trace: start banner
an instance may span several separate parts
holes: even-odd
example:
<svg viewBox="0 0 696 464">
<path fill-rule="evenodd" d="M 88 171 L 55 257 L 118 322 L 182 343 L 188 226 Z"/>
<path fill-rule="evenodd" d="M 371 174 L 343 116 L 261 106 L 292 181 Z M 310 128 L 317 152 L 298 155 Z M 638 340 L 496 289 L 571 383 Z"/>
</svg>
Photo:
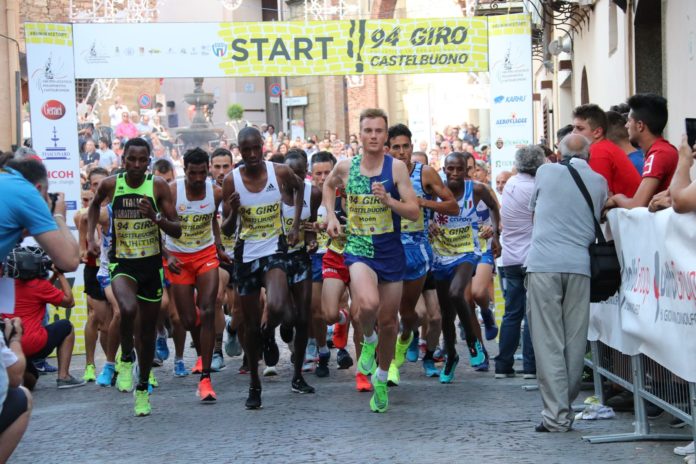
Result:
<svg viewBox="0 0 696 464">
<path fill-rule="evenodd" d="M 79 78 L 159 78 L 261 76 L 280 76 L 380 74 L 488 71 L 488 23 L 485 17 L 466 18 L 328 21 L 316 22 L 162 23 L 106 24 L 73 24 L 75 76 Z"/>
<path fill-rule="evenodd" d="M 687 381 L 696 382 L 696 363 L 693 358 L 696 348 L 696 250 L 693 245 L 696 240 L 696 214 L 675 214 L 672 209 L 650 214 L 645 207 L 631 210 L 617 210 L 610 212 L 609 221 L 622 265 L 622 284 L 619 294 L 606 302 L 592 305 L 589 339 L 599 340 L 628 355 L 643 353 Z"/>
</svg>

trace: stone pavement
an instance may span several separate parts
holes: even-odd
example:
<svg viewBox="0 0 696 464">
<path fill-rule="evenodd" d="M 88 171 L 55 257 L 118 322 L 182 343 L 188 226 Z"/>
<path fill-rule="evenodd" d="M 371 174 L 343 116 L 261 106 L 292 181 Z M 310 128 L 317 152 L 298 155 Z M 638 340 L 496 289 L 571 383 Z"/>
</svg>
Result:
<svg viewBox="0 0 696 464">
<path fill-rule="evenodd" d="M 212 378 L 219 399 L 216 405 L 200 405 L 195 395 L 197 376 L 174 378 L 172 357 L 155 371 L 160 385 L 152 397 L 153 415 L 147 418 L 133 418 L 133 396 L 93 385 L 71 390 L 56 390 L 54 375 L 42 376 L 34 393 L 34 410 L 29 429 L 10 463 L 156 463 L 160 462 L 365 463 L 377 462 L 402 463 L 496 462 L 509 463 L 680 463 L 682 459 L 671 452 L 676 443 L 647 442 L 591 445 L 581 439 L 582 435 L 632 432 L 631 414 L 618 414 L 614 420 L 576 422 L 574 431 L 563 434 L 539 434 L 532 429 L 540 420 L 541 401 L 537 392 L 522 391 L 521 386 L 531 384 L 520 377 L 496 381 L 491 373 L 472 372 L 463 356 L 454 384 L 443 385 L 422 375 L 421 363 L 404 365 L 401 385 L 390 390 L 390 408 L 386 414 L 373 414 L 368 407 L 370 394 L 354 391 L 354 369 L 335 370 L 335 349 L 332 353 L 331 376 L 322 380 L 308 373 L 305 379 L 318 390 L 315 395 L 298 395 L 290 392 L 291 371 L 288 351 L 281 348 L 280 376 L 263 379 L 263 410 L 244 410 L 249 377 L 236 373 L 242 358 L 226 358 L 227 368 Z M 73 375 L 81 374 L 85 357 L 73 359 Z M 654 422 L 658 429 L 666 428 L 669 418 L 666 414 Z M 193 364 L 193 350 L 187 348 L 187 367 Z M 460 353 L 466 353 L 465 345 L 459 344 Z M 100 369 L 103 358 L 96 360 Z"/>
</svg>

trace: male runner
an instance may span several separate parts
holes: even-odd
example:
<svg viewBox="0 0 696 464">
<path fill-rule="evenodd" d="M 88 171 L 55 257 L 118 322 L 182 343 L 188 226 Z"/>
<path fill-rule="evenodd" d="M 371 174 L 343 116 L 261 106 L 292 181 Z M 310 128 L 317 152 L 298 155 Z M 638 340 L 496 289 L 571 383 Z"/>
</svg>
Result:
<svg viewBox="0 0 696 464">
<path fill-rule="evenodd" d="M 346 204 L 348 216 L 345 262 L 349 266 L 351 294 L 357 302 L 360 312 L 360 324 L 365 338 L 357 368 L 366 375 L 375 369 L 377 343 L 376 322 L 382 342 L 379 346 L 378 367 L 372 377 L 374 390 L 370 403 L 371 411 L 384 413 L 388 407 L 387 379 L 389 366 L 394 356 L 394 350 L 398 329 L 397 315 L 402 291 L 402 281 L 406 262 L 400 238 L 400 216 L 413 221 L 418 219 L 420 212 L 416 196 L 410 181 L 408 171 L 404 163 L 385 155 L 388 122 L 386 114 L 380 109 L 367 109 L 362 112 L 360 118 L 360 135 L 364 154 L 340 162 L 325 181 L 323 196 L 329 219 L 327 229 L 330 236 L 338 237 L 341 231 L 341 225 L 333 209 L 336 196 L 335 190 L 340 184 L 345 186 L 347 198 Z"/>
<path fill-rule="evenodd" d="M 473 157 L 468 153 L 454 152 L 447 156 L 445 163 L 445 171 L 447 178 L 447 185 L 457 199 L 460 210 L 458 216 L 447 216 L 440 213 L 435 214 L 431 231 L 433 238 L 432 244 L 435 257 L 433 269 L 442 316 L 442 330 L 447 354 L 444 366 L 440 373 L 440 383 L 451 383 L 454 378 L 454 372 L 459 360 L 455 347 L 456 343 L 456 334 L 454 321 L 457 314 L 464 326 L 472 367 L 481 364 L 485 359 L 483 348 L 475 334 L 471 311 L 465 295 L 465 289 L 470 283 L 476 265 L 480 259 L 481 253 L 478 236 L 478 219 L 475 205 L 482 199 L 491 211 L 494 234 L 492 240 L 494 255 L 499 254 L 500 250 L 498 235 L 499 214 L 496 201 L 484 185 L 473 181 L 469 178 L 475 166 Z"/>
<path fill-rule="evenodd" d="M 135 416 L 147 416 L 152 412 L 148 392 L 148 381 L 155 349 L 156 324 L 162 296 L 162 270 L 160 238 L 160 229 L 173 237 L 181 237 L 181 229 L 168 186 L 164 180 L 146 174 L 150 161 L 150 146 L 143 139 L 135 138 L 128 141 L 124 149 L 123 160 L 126 172 L 103 180 L 100 184 L 88 211 L 88 245 L 90 253 L 95 256 L 100 252 L 100 244 L 94 239 L 100 212 L 100 204 L 110 199 L 113 213 L 113 239 L 110 257 L 111 285 L 121 313 L 121 365 L 119 376 L 132 377 L 133 357 L 133 331 L 135 319 L 139 316 L 137 336 L 140 341 L 140 353 L 138 353 L 139 379 L 135 392 Z"/>
<path fill-rule="evenodd" d="M 200 380 L 198 386 L 197 394 L 203 403 L 214 403 L 217 398 L 211 384 L 210 374 L 215 338 L 215 310 L 219 279 L 218 272 L 219 260 L 229 260 L 222 249 L 216 214 L 221 198 L 221 190 L 209 177 L 209 155 L 200 148 L 187 150 L 183 157 L 185 178 L 169 184 L 173 202 L 179 215 L 182 231 L 180 237 L 165 236 L 165 244 L 167 267 L 165 272 L 170 282 L 179 317 L 185 329 L 191 332 L 201 364 Z"/>
<path fill-rule="evenodd" d="M 459 207 L 451 191 L 445 186 L 436 171 L 431 167 L 417 162 L 412 164 L 411 157 L 413 150 L 411 131 L 404 124 L 398 124 L 388 129 L 388 142 L 390 153 L 394 158 L 404 162 L 410 174 L 410 180 L 415 191 L 420 209 L 418 218 L 415 222 L 401 218 L 401 238 L 406 258 L 406 265 L 401 302 L 399 310 L 402 329 L 401 336 L 397 338 L 394 359 L 389 368 L 388 384 L 398 386 L 400 379 L 399 368 L 403 365 L 409 345 L 415 341 L 416 353 L 418 340 L 413 336 L 419 325 L 418 315 L 415 310 L 433 260 L 433 255 L 428 236 L 428 209 L 444 215 L 458 215 Z M 432 201 L 433 196 L 439 200 Z"/>
<path fill-rule="evenodd" d="M 265 349 L 275 345 L 269 341 L 282 319 L 286 302 L 290 300 L 284 257 L 288 245 L 295 245 L 298 239 L 304 192 L 304 182 L 296 176 L 288 166 L 275 164 L 263 160 L 263 140 L 259 131 L 252 127 L 245 127 L 238 133 L 238 141 L 244 164 L 225 177 L 223 184 L 223 220 L 222 233 L 232 235 L 236 229 L 238 216 L 240 225 L 235 246 L 235 278 L 245 323 L 244 347 L 250 372 L 250 386 L 246 406 L 249 410 L 261 408 L 261 386 L 258 369 L 259 345 L 262 340 Z M 293 195 L 295 210 L 292 229 L 285 235 L 282 222 L 282 191 Z M 262 309 L 260 299 L 260 291 L 263 286 L 266 290 L 267 322 L 261 327 Z M 264 349 L 264 358 L 268 365 L 276 365 L 279 354 L 277 350 Z"/>
</svg>

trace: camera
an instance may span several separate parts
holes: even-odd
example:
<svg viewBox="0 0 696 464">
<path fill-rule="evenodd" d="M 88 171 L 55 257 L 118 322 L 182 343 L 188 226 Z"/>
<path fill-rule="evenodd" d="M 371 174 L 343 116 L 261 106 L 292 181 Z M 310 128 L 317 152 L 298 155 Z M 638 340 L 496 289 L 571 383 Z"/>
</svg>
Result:
<svg viewBox="0 0 696 464">
<path fill-rule="evenodd" d="M 45 253 L 43 249 L 37 246 L 19 246 L 12 250 L 6 259 L 4 267 L 5 275 L 10 278 L 22 280 L 30 280 L 38 278 L 47 278 L 52 265 L 50 257 Z"/>
<path fill-rule="evenodd" d="M 51 200 L 51 214 L 53 214 L 55 210 L 57 199 L 58 201 L 58 193 L 55 193 L 49 192 L 48 195 Z"/>
</svg>

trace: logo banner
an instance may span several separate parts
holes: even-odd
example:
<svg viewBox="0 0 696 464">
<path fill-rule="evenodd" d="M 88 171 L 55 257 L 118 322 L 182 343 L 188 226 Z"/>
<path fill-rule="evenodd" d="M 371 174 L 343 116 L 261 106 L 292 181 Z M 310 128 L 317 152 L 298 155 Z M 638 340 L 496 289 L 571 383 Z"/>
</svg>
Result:
<svg viewBox="0 0 696 464">
<path fill-rule="evenodd" d="M 488 71 L 488 23 L 485 17 L 441 19 L 360 20 L 311 22 L 166 23 L 106 24 L 73 24 L 75 49 L 75 75 L 79 78 L 174 78 L 178 77 L 275 76 L 380 74 Z"/>
</svg>

